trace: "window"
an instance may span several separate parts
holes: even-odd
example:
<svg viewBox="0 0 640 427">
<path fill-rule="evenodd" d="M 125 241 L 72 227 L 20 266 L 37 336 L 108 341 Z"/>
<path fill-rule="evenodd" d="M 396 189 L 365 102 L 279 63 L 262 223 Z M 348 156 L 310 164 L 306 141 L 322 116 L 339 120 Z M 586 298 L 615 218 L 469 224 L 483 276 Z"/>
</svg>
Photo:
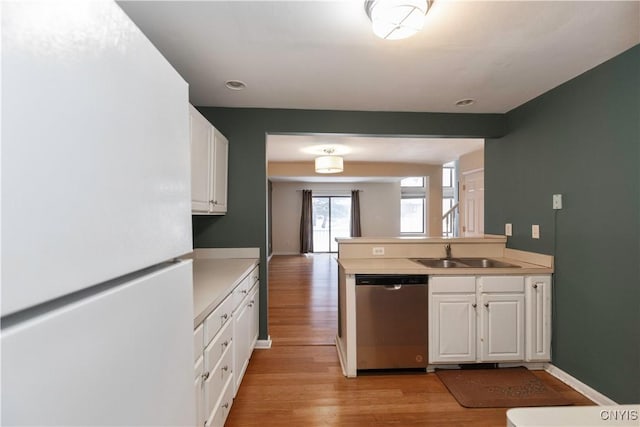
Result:
<svg viewBox="0 0 640 427">
<path fill-rule="evenodd" d="M 401 190 L 401 210 L 400 233 L 408 233 L 425 234 L 426 214 L 426 200 L 425 196 L 426 192 L 425 177 L 408 177 L 401 180 L 400 184 Z"/>
</svg>

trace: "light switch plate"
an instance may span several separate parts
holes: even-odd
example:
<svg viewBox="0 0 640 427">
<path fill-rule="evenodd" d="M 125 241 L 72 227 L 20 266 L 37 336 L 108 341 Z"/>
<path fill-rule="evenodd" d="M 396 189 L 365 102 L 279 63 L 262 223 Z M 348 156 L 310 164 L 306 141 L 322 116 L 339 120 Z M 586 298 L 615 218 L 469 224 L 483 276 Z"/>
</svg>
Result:
<svg viewBox="0 0 640 427">
<path fill-rule="evenodd" d="M 540 237 L 540 232 L 539 225 L 532 225 L 532 238 L 535 239 L 539 239 Z"/>
<path fill-rule="evenodd" d="M 512 224 L 510 223 L 506 223 L 505 226 L 505 235 L 508 236 L 512 236 Z"/>
<path fill-rule="evenodd" d="M 553 203 L 552 205 L 554 210 L 562 209 L 562 194 L 554 194 L 553 197 Z"/>
</svg>

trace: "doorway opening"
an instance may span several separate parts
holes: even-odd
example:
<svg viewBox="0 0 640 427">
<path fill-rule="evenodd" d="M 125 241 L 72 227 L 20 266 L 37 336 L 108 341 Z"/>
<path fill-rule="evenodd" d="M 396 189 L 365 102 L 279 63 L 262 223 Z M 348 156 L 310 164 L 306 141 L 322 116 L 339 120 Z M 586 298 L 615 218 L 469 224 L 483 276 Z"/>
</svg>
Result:
<svg viewBox="0 0 640 427">
<path fill-rule="evenodd" d="M 338 237 L 350 237 L 351 197 L 341 196 L 313 196 L 313 252 L 338 252 L 338 245 L 334 238 Z"/>
</svg>

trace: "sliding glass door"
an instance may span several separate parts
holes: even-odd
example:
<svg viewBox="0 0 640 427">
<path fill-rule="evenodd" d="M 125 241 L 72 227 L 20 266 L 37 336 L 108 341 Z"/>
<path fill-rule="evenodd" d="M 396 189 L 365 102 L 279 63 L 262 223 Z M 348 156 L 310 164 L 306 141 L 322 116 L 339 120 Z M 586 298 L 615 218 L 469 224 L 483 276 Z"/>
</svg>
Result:
<svg viewBox="0 0 640 427">
<path fill-rule="evenodd" d="M 313 196 L 313 252 L 337 252 L 338 246 L 335 237 L 350 237 L 350 220 L 351 198 L 342 196 L 331 196 L 319 197 Z"/>
</svg>

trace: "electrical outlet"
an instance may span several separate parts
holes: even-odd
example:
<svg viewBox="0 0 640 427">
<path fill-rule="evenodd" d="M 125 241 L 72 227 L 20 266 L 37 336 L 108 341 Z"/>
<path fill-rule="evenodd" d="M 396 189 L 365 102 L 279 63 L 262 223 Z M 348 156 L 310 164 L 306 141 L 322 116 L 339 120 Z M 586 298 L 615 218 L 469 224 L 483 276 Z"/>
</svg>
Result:
<svg viewBox="0 0 640 427">
<path fill-rule="evenodd" d="M 535 239 L 539 239 L 540 237 L 540 232 L 539 225 L 532 225 L 532 238 Z"/>
<path fill-rule="evenodd" d="M 562 194 L 554 194 L 553 197 L 553 201 L 552 205 L 554 210 L 557 210 L 562 209 Z"/>
<path fill-rule="evenodd" d="M 377 256 L 379 256 L 384 255 L 385 251 L 384 247 L 373 247 L 372 251 L 372 255 Z"/>
<path fill-rule="evenodd" d="M 512 224 L 510 223 L 506 223 L 505 226 L 505 235 L 508 236 L 512 236 Z"/>
</svg>

